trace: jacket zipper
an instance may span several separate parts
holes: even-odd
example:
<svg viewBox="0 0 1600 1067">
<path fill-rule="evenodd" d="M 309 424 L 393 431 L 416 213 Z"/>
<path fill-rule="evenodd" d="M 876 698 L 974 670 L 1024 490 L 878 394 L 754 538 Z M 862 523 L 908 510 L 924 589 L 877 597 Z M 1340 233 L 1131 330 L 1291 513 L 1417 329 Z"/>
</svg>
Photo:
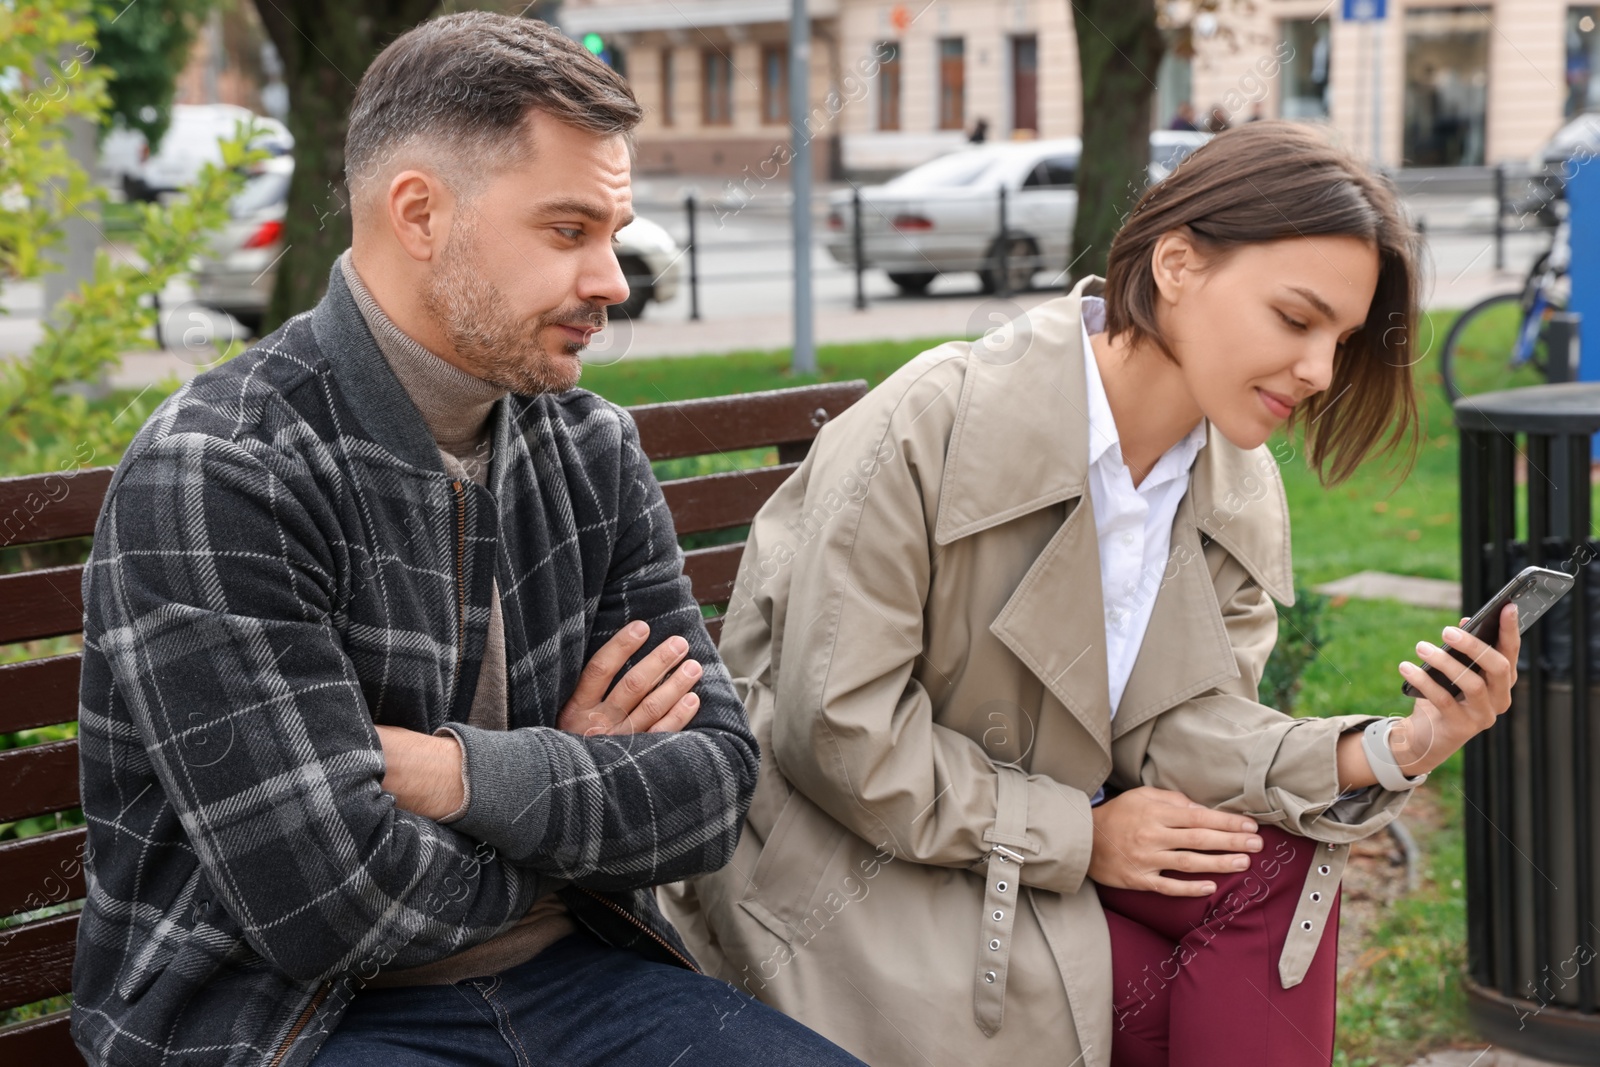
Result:
<svg viewBox="0 0 1600 1067">
<path fill-rule="evenodd" d="M 459 677 L 466 644 L 464 630 L 465 599 L 464 570 L 465 539 L 466 533 L 465 498 L 460 480 L 454 480 L 452 484 L 457 504 L 457 529 L 458 535 L 456 559 L 457 623 L 458 647 L 453 675 L 451 695 L 454 702 L 459 682 Z"/>
<path fill-rule="evenodd" d="M 271 1061 L 270 1067 L 277 1067 L 326 995 L 334 982 L 330 980 L 325 982 L 302 1013 Z"/>
<path fill-rule="evenodd" d="M 704 974 L 701 970 L 646 925 L 613 901 L 586 887 L 576 887 L 586 894 L 603 903 L 643 931 L 672 955 L 697 974 Z"/>
</svg>

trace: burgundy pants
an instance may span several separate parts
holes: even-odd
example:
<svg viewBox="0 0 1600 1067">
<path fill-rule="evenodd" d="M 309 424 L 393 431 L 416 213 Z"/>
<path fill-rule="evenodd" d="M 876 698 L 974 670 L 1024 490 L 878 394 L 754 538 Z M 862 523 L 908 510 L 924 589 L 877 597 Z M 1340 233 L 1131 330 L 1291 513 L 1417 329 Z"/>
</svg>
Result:
<svg viewBox="0 0 1600 1067">
<path fill-rule="evenodd" d="M 1262 827 L 1263 848 L 1242 873 L 1204 875 L 1163 872 L 1181 879 L 1214 881 L 1218 889 L 1208 898 L 1178 898 L 1151 892 L 1096 887 L 1110 928 L 1114 978 L 1112 1067 L 1329 1067 L 1333 1051 L 1339 903 L 1335 897 L 1326 929 L 1305 979 L 1290 990 L 1281 987 L 1277 963 L 1318 844 L 1271 827 Z"/>
</svg>

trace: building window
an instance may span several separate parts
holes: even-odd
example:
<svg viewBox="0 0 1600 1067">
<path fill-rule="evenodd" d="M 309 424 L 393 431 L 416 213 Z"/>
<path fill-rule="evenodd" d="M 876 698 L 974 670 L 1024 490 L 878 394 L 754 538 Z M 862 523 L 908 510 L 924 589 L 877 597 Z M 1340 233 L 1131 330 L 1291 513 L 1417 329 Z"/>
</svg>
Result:
<svg viewBox="0 0 1600 1067">
<path fill-rule="evenodd" d="M 731 125 L 732 82 L 733 70 L 732 61 L 725 53 L 714 48 L 707 48 L 702 53 L 703 76 L 702 83 L 702 123 L 707 126 Z"/>
<path fill-rule="evenodd" d="M 964 38 L 943 38 L 938 41 L 939 129 L 964 129 Z"/>
<path fill-rule="evenodd" d="M 1157 87 L 1156 100 L 1157 127 L 1163 129 L 1194 129 L 1196 125 L 1193 114 L 1193 64 L 1191 58 L 1178 55 L 1176 49 L 1168 49 L 1163 56 L 1157 69 L 1156 83 Z M 1182 121 L 1176 121 L 1183 108 L 1189 108 Z"/>
<path fill-rule="evenodd" d="M 762 47 L 761 60 L 762 79 L 761 86 L 761 104 L 762 122 L 770 124 L 786 124 L 788 113 L 788 90 L 787 45 L 768 45 Z"/>
<path fill-rule="evenodd" d="M 1330 113 L 1329 87 L 1331 24 L 1327 19 L 1313 19 L 1285 20 L 1282 24 L 1283 41 L 1293 50 L 1281 68 L 1280 99 L 1280 116 L 1286 119 L 1327 119 Z"/>
<path fill-rule="evenodd" d="M 662 125 L 670 127 L 674 121 L 674 93 L 675 73 L 674 50 L 669 47 L 662 50 L 661 56 L 660 113 Z"/>
<path fill-rule="evenodd" d="M 898 131 L 900 127 L 901 89 L 901 63 L 898 43 L 892 42 L 877 42 L 876 53 L 880 58 L 877 80 L 877 129 L 884 131 Z"/>
<path fill-rule="evenodd" d="M 1567 90 L 1563 116 L 1570 118 L 1586 111 L 1600 109 L 1600 79 L 1594 78 L 1594 69 L 1600 57 L 1600 35 L 1596 32 L 1600 19 L 1600 6 L 1574 6 L 1568 8 L 1566 22 L 1566 46 L 1565 75 Z"/>
<path fill-rule="evenodd" d="M 1408 9 L 1405 13 L 1405 91 L 1403 139 L 1404 166 L 1481 166 L 1484 162 L 1490 16 L 1479 7 Z"/>
<path fill-rule="evenodd" d="M 1011 37 L 1012 129 L 1038 132 L 1037 84 L 1038 80 L 1038 50 L 1037 37 L 1033 35 Z"/>
</svg>

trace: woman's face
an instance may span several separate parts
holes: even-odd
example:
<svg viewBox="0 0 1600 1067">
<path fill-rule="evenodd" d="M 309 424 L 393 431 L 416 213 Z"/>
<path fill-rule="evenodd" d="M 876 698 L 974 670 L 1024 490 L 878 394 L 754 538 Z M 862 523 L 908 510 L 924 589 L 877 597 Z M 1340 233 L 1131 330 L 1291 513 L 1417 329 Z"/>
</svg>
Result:
<svg viewBox="0 0 1600 1067">
<path fill-rule="evenodd" d="M 1158 319 L 1198 406 L 1228 440 L 1242 449 L 1261 445 L 1288 416 L 1290 406 L 1330 387 L 1338 347 L 1365 323 L 1377 284 L 1380 258 L 1374 245 L 1353 236 L 1318 236 L 1241 246 L 1210 272 L 1196 272 L 1196 248 L 1182 235 L 1167 234 L 1154 249 L 1155 278 L 1163 298 L 1158 305 Z"/>
</svg>

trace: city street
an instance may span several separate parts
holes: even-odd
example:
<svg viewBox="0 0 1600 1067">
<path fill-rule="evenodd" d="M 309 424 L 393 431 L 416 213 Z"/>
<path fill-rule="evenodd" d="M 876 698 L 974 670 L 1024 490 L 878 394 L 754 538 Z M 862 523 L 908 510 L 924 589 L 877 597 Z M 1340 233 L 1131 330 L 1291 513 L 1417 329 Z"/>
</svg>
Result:
<svg viewBox="0 0 1600 1067">
<path fill-rule="evenodd" d="M 591 343 L 590 361 L 610 363 L 622 359 L 787 347 L 791 338 L 791 258 L 786 190 L 775 186 L 757 194 L 739 211 L 702 206 L 697 221 L 700 320 L 691 322 L 687 256 L 681 260 L 682 282 L 673 299 L 649 306 L 639 322 L 611 327 Z M 835 262 L 820 242 L 827 233 L 819 216 L 812 262 L 817 338 L 822 343 L 976 335 L 1003 316 L 1057 295 L 1065 281 L 1040 272 L 1033 290 L 1004 301 L 981 294 L 975 272 L 939 276 L 924 296 L 902 296 L 881 270 L 867 270 L 864 280 L 868 309 L 855 310 L 855 274 Z M 1505 271 L 1494 271 L 1494 241 L 1487 231 L 1493 200 L 1479 196 L 1450 194 L 1413 196 L 1408 202 L 1428 232 L 1427 307 L 1462 308 L 1489 293 L 1516 287 L 1533 258 L 1548 246 L 1546 232 L 1509 233 L 1505 243 Z M 229 318 L 192 302 L 192 290 L 180 279 L 163 292 L 163 344 L 126 355 L 113 384 L 143 385 L 171 371 L 188 378 L 215 358 L 210 341 L 243 343 L 243 331 Z M 41 287 L 23 282 L 0 290 L 0 357 L 14 357 L 29 350 L 41 336 Z M 682 245 L 688 229 L 678 188 L 659 181 L 641 183 L 635 210 L 665 226 Z M 125 247 L 111 246 L 113 257 L 130 255 Z M 1469 226 L 1483 232 L 1454 233 Z"/>
</svg>

